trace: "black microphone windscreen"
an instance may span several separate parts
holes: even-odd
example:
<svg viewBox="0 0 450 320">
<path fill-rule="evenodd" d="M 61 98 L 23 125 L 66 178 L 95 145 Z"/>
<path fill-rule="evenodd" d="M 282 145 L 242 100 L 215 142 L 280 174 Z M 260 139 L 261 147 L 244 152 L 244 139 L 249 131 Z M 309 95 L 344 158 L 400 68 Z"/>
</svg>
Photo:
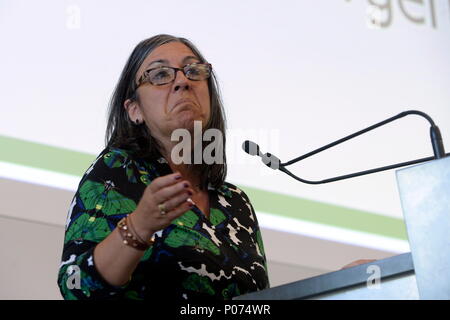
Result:
<svg viewBox="0 0 450 320">
<path fill-rule="evenodd" d="M 251 141 L 247 140 L 243 142 L 242 147 L 245 152 L 253 156 L 255 155 L 259 155 L 260 152 L 259 147 L 256 143 L 255 143 Z"/>
</svg>

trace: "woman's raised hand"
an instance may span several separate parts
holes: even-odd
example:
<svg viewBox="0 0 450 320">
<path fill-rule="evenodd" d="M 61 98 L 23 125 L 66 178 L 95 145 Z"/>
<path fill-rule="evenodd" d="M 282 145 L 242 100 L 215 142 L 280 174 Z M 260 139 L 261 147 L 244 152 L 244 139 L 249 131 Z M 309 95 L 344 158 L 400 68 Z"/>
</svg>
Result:
<svg viewBox="0 0 450 320">
<path fill-rule="evenodd" d="M 159 177 L 154 180 L 145 189 L 136 209 L 131 215 L 136 231 L 142 238 L 146 239 L 150 238 L 152 234 L 170 225 L 172 221 L 183 214 L 193 207 L 193 203 L 188 199 L 194 194 L 188 181 L 182 179 L 181 173 L 175 173 Z"/>
</svg>

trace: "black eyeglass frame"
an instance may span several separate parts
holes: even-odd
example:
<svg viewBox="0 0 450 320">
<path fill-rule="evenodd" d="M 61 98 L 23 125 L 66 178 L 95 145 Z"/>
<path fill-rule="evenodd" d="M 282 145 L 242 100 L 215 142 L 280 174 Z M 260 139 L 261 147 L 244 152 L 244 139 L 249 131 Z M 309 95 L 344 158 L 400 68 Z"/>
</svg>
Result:
<svg viewBox="0 0 450 320">
<path fill-rule="evenodd" d="M 142 85 L 145 83 L 149 83 L 155 86 L 159 86 L 167 84 L 172 82 L 176 79 L 176 75 L 178 71 L 181 71 L 185 76 L 187 78 L 192 81 L 202 81 L 207 79 L 211 76 L 212 66 L 210 63 L 201 63 L 195 62 L 186 65 L 181 68 L 172 67 L 168 66 L 161 66 L 144 71 L 143 75 L 138 79 L 137 85 L 135 89 L 136 90 Z M 151 82 L 148 78 L 148 74 L 153 70 L 162 69 L 162 68 L 166 68 L 174 70 L 174 78 L 170 81 L 166 83 L 159 84 L 155 84 Z M 208 69 L 208 75 L 209 76 L 204 79 L 190 79 L 186 74 L 186 68 L 187 68 L 193 65 L 202 65 L 207 67 Z"/>
</svg>

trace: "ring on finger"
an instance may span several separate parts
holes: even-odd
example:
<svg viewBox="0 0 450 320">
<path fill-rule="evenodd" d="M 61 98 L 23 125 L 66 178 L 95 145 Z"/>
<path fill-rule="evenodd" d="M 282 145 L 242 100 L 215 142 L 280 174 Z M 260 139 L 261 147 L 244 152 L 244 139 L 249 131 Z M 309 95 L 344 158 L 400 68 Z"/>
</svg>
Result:
<svg viewBox="0 0 450 320">
<path fill-rule="evenodd" d="M 160 214 L 162 215 L 166 215 L 167 212 L 166 211 L 165 205 L 166 204 L 162 203 L 158 205 L 159 211 L 160 209 Z"/>
</svg>

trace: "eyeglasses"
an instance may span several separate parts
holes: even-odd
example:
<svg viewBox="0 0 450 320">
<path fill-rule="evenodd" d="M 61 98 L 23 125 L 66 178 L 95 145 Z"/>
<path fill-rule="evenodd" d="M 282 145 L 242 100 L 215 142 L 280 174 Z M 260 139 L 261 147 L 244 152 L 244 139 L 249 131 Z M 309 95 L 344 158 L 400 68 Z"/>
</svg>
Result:
<svg viewBox="0 0 450 320">
<path fill-rule="evenodd" d="M 208 63 L 193 63 L 185 65 L 183 68 L 176 68 L 167 66 L 163 66 L 151 69 L 146 70 L 140 78 L 139 78 L 136 89 L 146 82 L 156 86 L 163 85 L 171 82 L 175 80 L 176 74 L 178 71 L 182 71 L 185 76 L 190 80 L 197 81 L 208 79 L 211 75 L 212 65 Z"/>
</svg>

